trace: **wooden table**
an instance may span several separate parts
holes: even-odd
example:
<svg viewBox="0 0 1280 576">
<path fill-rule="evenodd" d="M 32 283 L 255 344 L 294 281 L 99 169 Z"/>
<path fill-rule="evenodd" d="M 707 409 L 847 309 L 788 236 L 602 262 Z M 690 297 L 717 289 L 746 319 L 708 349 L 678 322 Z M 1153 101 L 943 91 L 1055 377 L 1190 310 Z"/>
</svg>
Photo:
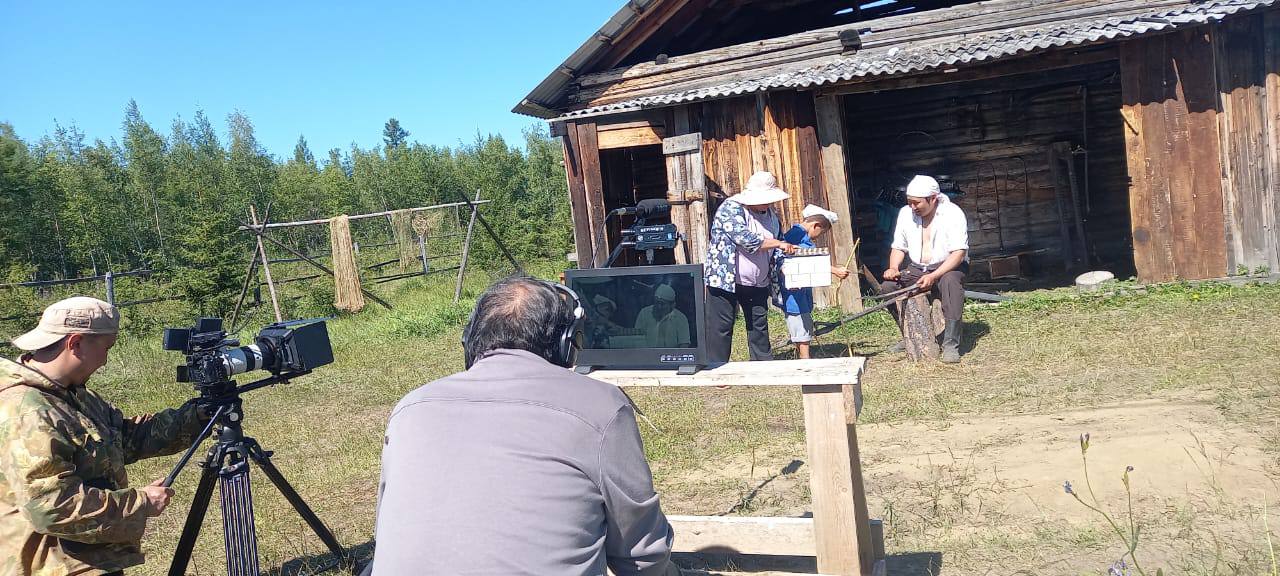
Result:
<svg viewBox="0 0 1280 576">
<path fill-rule="evenodd" d="M 591 373 L 590 377 L 622 387 L 791 386 L 798 386 L 802 389 L 806 438 L 810 470 L 813 518 L 673 516 L 669 518 L 676 531 L 676 551 L 779 555 L 816 555 L 819 573 L 850 576 L 884 571 L 882 544 L 873 542 L 871 522 L 868 515 L 857 443 L 856 419 L 861 407 L 860 377 L 866 361 L 861 357 L 839 358 L 753 362 L 732 362 L 681 377 L 673 371 L 643 370 L 602 370 Z"/>
</svg>

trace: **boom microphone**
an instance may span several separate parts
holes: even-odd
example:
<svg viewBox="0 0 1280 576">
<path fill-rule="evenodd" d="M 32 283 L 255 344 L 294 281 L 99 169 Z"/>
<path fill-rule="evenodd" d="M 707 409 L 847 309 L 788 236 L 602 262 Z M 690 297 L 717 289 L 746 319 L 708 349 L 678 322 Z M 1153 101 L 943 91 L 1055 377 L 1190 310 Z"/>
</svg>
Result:
<svg viewBox="0 0 1280 576">
<path fill-rule="evenodd" d="M 638 219 L 644 219 L 669 215 L 671 209 L 671 205 L 666 199 L 647 199 L 639 201 L 636 206 L 618 208 L 610 212 L 609 215 L 633 215 Z"/>
</svg>

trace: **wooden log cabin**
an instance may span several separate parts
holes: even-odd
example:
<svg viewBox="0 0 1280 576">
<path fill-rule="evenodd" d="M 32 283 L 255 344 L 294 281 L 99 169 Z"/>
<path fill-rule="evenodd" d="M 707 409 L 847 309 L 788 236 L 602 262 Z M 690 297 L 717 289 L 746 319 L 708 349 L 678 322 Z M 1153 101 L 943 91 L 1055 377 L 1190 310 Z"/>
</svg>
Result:
<svg viewBox="0 0 1280 576">
<path fill-rule="evenodd" d="M 1280 271 L 1280 14 L 1273 0 L 995 0 L 964 2 L 945 0 L 631 0 L 513 109 L 548 121 L 563 143 L 579 267 L 601 266 L 628 221 L 605 218 L 609 210 L 649 198 L 668 197 L 687 244 L 658 261 L 702 261 L 709 219 L 721 199 L 737 193 L 756 169 L 773 171 L 792 198 L 779 206 L 783 222 L 796 221 L 805 203 L 822 204 L 842 216 L 834 232 L 823 239 L 841 262 L 860 238 L 859 260 L 879 274 L 886 262 L 894 216 L 903 202 L 904 185 L 915 174 L 933 174 L 968 216 L 974 281 L 1061 283 L 1083 270 L 1104 269 L 1147 282 L 1224 277 L 1244 271 Z M 839 302 L 857 308 L 856 286 L 846 281 Z M 834 294 L 823 293 L 818 303 L 834 302 Z"/>
</svg>

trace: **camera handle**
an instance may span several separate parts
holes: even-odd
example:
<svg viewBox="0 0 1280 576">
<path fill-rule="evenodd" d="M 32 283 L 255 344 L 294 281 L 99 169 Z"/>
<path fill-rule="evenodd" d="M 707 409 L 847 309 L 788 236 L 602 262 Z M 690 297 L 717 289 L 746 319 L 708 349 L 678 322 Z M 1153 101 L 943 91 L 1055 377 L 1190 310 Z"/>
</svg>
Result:
<svg viewBox="0 0 1280 576">
<path fill-rule="evenodd" d="M 174 481 L 187 464 L 194 453 L 203 441 L 211 434 L 213 427 L 218 420 L 226 411 L 229 405 L 223 403 L 215 412 L 199 435 L 196 436 L 193 443 L 186 451 L 172 470 L 166 477 L 162 484 L 163 487 L 171 487 Z"/>
</svg>

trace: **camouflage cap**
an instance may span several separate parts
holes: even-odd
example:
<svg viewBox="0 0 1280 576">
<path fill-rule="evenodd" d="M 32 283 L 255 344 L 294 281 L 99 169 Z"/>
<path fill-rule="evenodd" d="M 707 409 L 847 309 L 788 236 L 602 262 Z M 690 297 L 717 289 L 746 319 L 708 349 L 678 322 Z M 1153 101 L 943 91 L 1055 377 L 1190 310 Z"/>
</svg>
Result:
<svg viewBox="0 0 1280 576">
<path fill-rule="evenodd" d="M 78 296 L 65 299 L 55 303 L 46 308 L 37 327 L 13 340 L 12 344 L 21 349 L 30 351 L 41 349 L 54 343 L 69 334 L 114 334 L 118 332 L 120 316 L 116 307 L 104 301 L 89 297 Z"/>
</svg>

